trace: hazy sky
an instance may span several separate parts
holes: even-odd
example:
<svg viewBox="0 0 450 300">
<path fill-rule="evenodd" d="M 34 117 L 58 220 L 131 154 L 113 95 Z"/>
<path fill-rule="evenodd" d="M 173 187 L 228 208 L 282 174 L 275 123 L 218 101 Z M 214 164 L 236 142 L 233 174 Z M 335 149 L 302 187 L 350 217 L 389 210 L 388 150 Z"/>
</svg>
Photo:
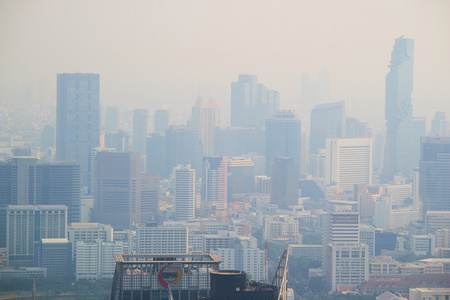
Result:
<svg viewBox="0 0 450 300">
<path fill-rule="evenodd" d="M 24 87 L 43 86 L 44 96 L 35 96 L 49 103 L 56 103 L 56 74 L 64 72 L 100 73 L 102 104 L 154 109 L 166 104 L 170 107 L 177 105 L 183 108 L 192 107 L 198 93 L 215 95 L 222 109 L 229 109 L 230 82 L 235 81 L 240 73 L 257 74 L 260 82 L 280 92 L 282 108 L 296 108 L 302 113 L 302 106 L 299 101 L 301 74 L 308 71 L 313 80 L 322 66 L 327 65 L 330 71 L 331 100 L 347 100 L 347 114 L 371 121 L 376 125 L 384 124 L 384 84 L 394 40 L 401 35 L 415 39 L 414 114 L 431 118 L 436 110 L 443 110 L 450 114 L 450 1 L 287 1 L 102 1 L 10 1 L 0 0 L 0 102 L 13 101 L 21 95 Z"/>
</svg>

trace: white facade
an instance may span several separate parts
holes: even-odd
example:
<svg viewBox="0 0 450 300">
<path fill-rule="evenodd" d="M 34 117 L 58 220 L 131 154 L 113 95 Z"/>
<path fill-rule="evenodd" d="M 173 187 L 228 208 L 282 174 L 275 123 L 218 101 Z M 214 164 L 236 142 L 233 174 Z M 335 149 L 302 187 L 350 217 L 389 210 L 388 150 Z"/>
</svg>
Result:
<svg viewBox="0 0 450 300">
<path fill-rule="evenodd" d="M 97 241 L 89 242 L 77 241 L 75 247 L 78 254 L 75 266 L 76 268 L 76 281 L 83 279 L 94 281 L 100 279 L 110 279 L 114 277 L 114 272 L 116 264 L 113 255 L 123 253 L 123 246 L 122 242 L 116 241 L 115 242 L 109 241 L 110 242 Z"/>
<path fill-rule="evenodd" d="M 109 225 L 102 224 L 96 223 L 73 223 L 69 226 L 68 233 L 68 239 L 72 244 L 72 254 L 73 260 L 76 260 L 76 248 L 75 246 L 77 241 L 89 242 L 98 241 L 113 241 L 113 228 Z"/>
<path fill-rule="evenodd" d="M 188 227 L 184 226 L 136 226 L 136 252 L 139 254 L 165 254 L 169 253 L 186 254 L 188 253 Z"/>
<path fill-rule="evenodd" d="M 369 280 L 369 246 L 362 244 L 358 245 L 353 244 L 349 245 L 343 244 L 329 244 L 327 252 L 329 256 L 329 270 L 326 275 L 327 276 L 328 288 L 332 291 L 337 291 L 339 286 L 356 286 L 364 282 Z"/>
<path fill-rule="evenodd" d="M 399 206 L 403 205 L 406 199 L 411 198 L 412 198 L 412 185 L 411 183 L 409 184 L 403 184 L 387 185 L 387 191 L 391 196 L 392 205 L 396 205 Z"/>
<path fill-rule="evenodd" d="M 299 232 L 299 223 L 298 219 L 292 216 L 284 215 L 275 215 L 271 216 L 266 216 L 264 219 L 264 236 L 265 240 L 271 241 L 276 239 L 283 238 L 289 238 L 292 242 L 297 243 L 301 243 L 301 236 Z"/>
<path fill-rule="evenodd" d="M 190 165 L 180 165 L 174 169 L 175 187 L 175 216 L 176 220 L 186 220 L 193 219 L 195 215 L 195 170 L 191 169 Z"/>
<path fill-rule="evenodd" d="M 360 138 L 356 139 L 326 139 L 326 157 L 325 180 L 325 185 L 335 184 L 344 190 L 353 190 L 353 186 L 356 184 L 372 184 L 372 140 L 365 138 Z"/>
<path fill-rule="evenodd" d="M 416 255 L 435 255 L 435 237 L 432 233 L 427 235 L 415 235 L 411 236 L 410 242 L 410 246 L 411 252 L 412 252 Z"/>
</svg>

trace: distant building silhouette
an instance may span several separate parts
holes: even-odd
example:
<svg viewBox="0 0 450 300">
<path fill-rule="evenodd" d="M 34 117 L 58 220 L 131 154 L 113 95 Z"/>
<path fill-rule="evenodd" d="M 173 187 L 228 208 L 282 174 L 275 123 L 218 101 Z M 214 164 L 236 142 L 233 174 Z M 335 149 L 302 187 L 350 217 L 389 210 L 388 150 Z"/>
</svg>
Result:
<svg viewBox="0 0 450 300">
<path fill-rule="evenodd" d="M 160 134 L 164 134 L 166 129 L 168 129 L 169 125 L 169 111 L 165 109 L 159 109 L 155 111 L 154 118 L 154 132 Z"/>
<path fill-rule="evenodd" d="M 133 151 L 139 153 L 141 157 L 141 165 L 142 170 L 145 170 L 146 146 L 146 140 L 148 132 L 148 118 L 149 112 L 145 109 L 137 109 L 133 111 Z"/>
<path fill-rule="evenodd" d="M 42 153 L 46 153 L 49 149 L 50 148 L 54 148 L 55 146 L 55 127 L 50 125 L 46 125 L 43 129 L 41 135 L 41 139 L 40 150 Z"/>
<path fill-rule="evenodd" d="M 391 176 L 398 172 L 408 174 L 412 171 L 414 164 L 411 157 L 412 137 L 412 103 L 411 94 L 413 90 L 414 49 L 414 40 L 401 37 L 396 39 L 391 56 L 391 60 L 389 66 L 390 70 L 386 77 L 385 102 L 385 115 L 387 132 L 384 168 L 384 173 Z"/>
<path fill-rule="evenodd" d="M 243 74 L 239 76 L 238 82 L 231 82 L 231 126 L 250 127 L 263 127 L 265 123 L 265 119 L 271 115 L 274 112 L 279 109 L 279 92 L 267 89 L 264 85 L 257 83 L 257 76 L 253 75 Z"/>
<path fill-rule="evenodd" d="M 250 156 L 241 156 L 239 157 L 230 157 L 228 160 L 228 183 L 227 181 L 228 189 L 228 202 L 230 202 L 234 194 L 245 194 L 254 193 L 255 187 L 255 183 L 254 164 Z"/>
<path fill-rule="evenodd" d="M 100 140 L 100 116 L 99 93 L 99 74 L 85 74 L 79 73 L 71 74 L 65 73 L 57 75 L 57 103 L 56 126 L 56 160 L 63 161 L 78 161 L 81 165 L 81 182 L 82 186 L 88 186 L 90 181 L 89 162 L 89 158 L 91 149 L 99 146 Z"/>
<path fill-rule="evenodd" d="M 105 131 L 106 133 L 113 132 L 117 132 L 119 129 L 119 108 L 117 107 L 107 106 L 105 109 Z"/>
<path fill-rule="evenodd" d="M 346 128 L 345 123 L 345 101 L 340 101 L 342 102 L 321 104 L 314 107 L 311 112 L 310 142 L 309 150 L 312 155 L 318 153 L 319 149 L 325 148 L 327 138 L 341 138 L 345 137 L 345 132 Z"/>
<path fill-rule="evenodd" d="M 191 124 L 193 131 L 197 134 L 201 141 L 203 146 L 203 155 L 208 156 L 213 155 L 214 151 L 214 136 L 215 130 L 219 125 L 220 121 L 220 117 L 219 108 L 217 103 L 215 99 L 210 99 L 208 103 L 204 104 L 202 99 L 203 98 L 199 97 L 195 105 L 192 109 Z"/>
<path fill-rule="evenodd" d="M 216 210 L 223 210 L 227 208 L 227 163 L 228 165 L 227 157 L 213 156 L 205 156 L 203 159 L 201 190 L 201 200 L 202 208 Z"/>
<path fill-rule="evenodd" d="M 419 193 L 422 200 L 422 212 L 424 216 L 427 211 L 450 211 L 450 137 L 422 137 L 421 142 L 421 155 L 419 172 Z"/>
<path fill-rule="evenodd" d="M 299 168 L 301 161 L 301 121 L 295 116 L 295 111 L 287 110 L 279 110 L 271 117 L 266 120 L 266 146 L 265 150 L 266 166 L 266 174 L 269 176 L 271 164 L 278 157 L 288 157 L 292 159 Z M 298 169 L 297 175 L 299 173 Z"/>
<path fill-rule="evenodd" d="M 435 113 L 435 117 L 432 119 L 431 124 L 431 130 L 429 134 L 429 136 L 440 136 L 444 137 L 450 135 L 450 126 L 448 118 L 446 116 L 445 112 L 439 112 L 439 111 Z"/>
</svg>

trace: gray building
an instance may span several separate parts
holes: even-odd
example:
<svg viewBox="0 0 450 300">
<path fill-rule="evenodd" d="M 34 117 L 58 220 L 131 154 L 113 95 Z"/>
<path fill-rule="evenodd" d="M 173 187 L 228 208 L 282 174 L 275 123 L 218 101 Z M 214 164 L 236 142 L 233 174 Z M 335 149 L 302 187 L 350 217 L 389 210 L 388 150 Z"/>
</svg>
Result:
<svg viewBox="0 0 450 300">
<path fill-rule="evenodd" d="M 427 211 L 450 211 L 450 137 L 421 137 L 421 157 L 419 171 L 420 176 L 419 185 L 419 194 L 422 200 L 422 213 L 425 215 Z"/>
<path fill-rule="evenodd" d="M 47 278 L 63 278 L 72 279 L 72 246 L 67 238 L 43 238 L 42 240 L 34 243 L 34 266 L 37 267 L 47 268 Z"/>
<path fill-rule="evenodd" d="M 164 134 L 166 129 L 168 129 L 169 125 L 169 111 L 165 109 L 159 109 L 155 111 L 154 120 L 154 132 L 160 134 Z"/>
<path fill-rule="evenodd" d="M 81 165 L 81 180 L 82 186 L 89 186 L 90 177 L 89 166 L 89 159 L 91 149 L 99 146 L 100 140 L 100 116 L 99 93 L 99 74 L 85 74 L 79 73 L 71 74 L 65 73 L 57 75 L 57 105 L 56 128 L 56 160 L 63 161 L 78 161 Z"/>
<path fill-rule="evenodd" d="M 133 111 L 133 151 L 139 153 L 141 158 L 141 169 L 145 170 L 146 152 L 146 142 L 148 131 L 148 118 L 149 112 L 145 109 L 137 109 Z"/>
<path fill-rule="evenodd" d="M 269 175 L 271 164 L 279 157 L 290 157 L 297 165 L 298 170 L 297 173 L 298 175 L 301 159 L 301 121 L 296 116 L 295 111 L 287 110 L 279 110 L 271 117 L 266 120 L 265 159 L 266 157 L 266 175 Z"/>
<path fill-rule="evenodd" d="M 385 100 L 385 115 L 387 132 L 384 168 L 384 173 L 392 176 L 398 172 L 409 174 L 412 170 L 414 166 L 412 159 L 411 149 L 413 145 L 412 134 L 412 103 L 411 94 L 413 90 L 414 49 L 414 40 L 401 37 L 396 39 L 391 55 L 391 60 L 389 66 L 390 70 L 386 77 Z"/>
<path fill-rule="evenodd" d="M 270 200 L 272 204 L 277 204 L 281 208 L 285 209 L 291 206 L 298 205 L 298 191 L 299 187 L 298 180 L 298 166 L 292 159 L 284 157 L 277 157 L 271 166 L 270 193 Z"/>
</svg>

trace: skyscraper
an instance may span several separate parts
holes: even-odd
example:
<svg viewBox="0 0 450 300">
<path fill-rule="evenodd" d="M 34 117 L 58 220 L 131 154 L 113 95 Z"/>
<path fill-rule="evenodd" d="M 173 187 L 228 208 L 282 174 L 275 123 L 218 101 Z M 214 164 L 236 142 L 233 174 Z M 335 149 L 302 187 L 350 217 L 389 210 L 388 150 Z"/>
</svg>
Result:
<svg viewBox="0 0 450 300">
<path fill-rule="evenodd" d="M 174 169 L 175 187 L 175 216 L 176 220 L 187 221 L 185 220 L 193 219 L 195 215 L 195 170 L 191 168 L 189 164 L 179 165 Z"/>
<path fill-rule="evenodd" d="M 444 136 L 444 137 L 449 135 L 450 124 L 448 119 L 446 116 L 445 112 L 441 112 L 439 111 L 435 113 L 435 117 L 432 119 L 431 126 L 431 130 L 429 134 L 429 136 Z"/>
<path fill-rule="evenodd" d="M 136 223 L 150 221 L 156 218 L 159 207 L 158 196 L 159 183 L 157 177 L 154 177 L 150 174 L 141 174 L 139 154 L 135 152 L 98 152 L 95 158 L 95 179 L 94 188 L 95 204 L 94 202 L 95 219 L 101 223 L 116 225 L 129 225 L 134 222 Z"/>
<path fill-rule="evenodd" d="M 345 101 L 340 102 L 321 104 L 314 107 L 311 112 L 310 142 L 309 150 L 312 155 L 318 153 L 319 149 L 325 148 L 327 138 L 341 138 L 345 137 L 346 124 L 345 111 Z"/>
<path fill-rule="evenodd" d="M 71 74 L 65 73 L 57 75 L 57 105 L 56 128 L 56 160 L 65 161 L 78 161 L 81 165 L 81 182 L 82 186 L 89 186 L 89 158 L 91 149 L 99 146 L 100 138 L 100 116 L 99 93 L 99 74 L 85 74 L 79 73 Z"/>
<path fill-rule="evenodd" d="M 227 208 L 227 161 L 227 157 L 213 156 L 207 156 L 203 158 L 201 190 L 201 200 L 202 208 L 216 210 L 223 210 Z"/>
<path fill-rule="evenodd" d="M 118 131 L 119 125 L 119 108 L 117 107 L 107 106 L 105 109 L 105 132 L 109 133 Z"/>
<path fill-rule="evenodd" d="M 254 193 L 255 183 L 254 164 L 250 156 L 242 156 L 238 157 L 230 157 L 228 160 L 228 178 L 227 182 L 228 188 L 227 197 L 230 202 L 234 194 L 245 194 Z"/>
<path fill-rule="evenodd" d="M 334 184 L 344 190 L 353 190 L 355 184 L 372 184 L 372 139 L 327 139 L 325 175 L 325 185 Z"/>
<path fill-rule="evenodd" d="M 301 121 L 295 116 L 295 111 L 289 110 L 279 110 L 271 118 L 266 119 L 266 145 L 265 149 L 266 167 L 266 174 L 270 174 L 270 167 L 272 162 L 274 162 L 277 157 L 289 157 L 294 161 L 298 168 L 297 173 L 298 175 L 301 158 Z"/>
<path fill-rule="evenodd" d="M 40 150 L 42 153 L 46 153 L 46 151 L 50 148 L 56 147 L 55 146 L 55 127 L 50 125 L 46 125 L 43 129 L 41 135 L 41 139 Z"/>
<path fill-rule="evenodd" d="M 427 211 L 450 211 L 450 137 L 421 137 L 421 155 L 419 171 L 420 172 L 419 187 L 419 193 L 422 200 L 422 212 L 424 216 Z"/>
<path fill-rule="evenodd" d="M 243 74 L 239 76 L 238 82 L 231 82 L 231 126 L 250 127 L 263 127 L 265 123 L 265 119 L 273 113 L 279 108 L 279 93 L 276 91 L 270 90 L 261 84 L 257 84 L 257 76 L 253 75 Z"/>
<path fill-rule="evenodd" d="M 148 116 L 149 112 L 145 109 L 136 109 L 133 113 L 133 151 L 139 153 L 141 158 L 141 169 L 145 170 L 146 145 L 146 140 L 148 132 Z"/>
<path fill-rule="evenodd" d="M 164 134 L 166 129 L 168 129 L 169 125 L 169 111 L 165 109 L 159 109 L 155 111 L 154 120 L 154 132 L 160 134 Z"/>
<path fill-rule="evenodd" d="M 215 99 L 210 99 L 208 103 L 204 104 L 202 99 L 203 98 L 199 97 L 195 105 L 192 109 L 192 115 L 191 124 L 193 131 L 197 134 L 201 141 L 203 146 L 203 155 L 208 156 L 213 155 L 214 151 L 214 138 L 215 128 L 219 127 L 220 119 L 219 108 L 217 103 Z"/>
<path fill-rule="evenodd" d="M 290 206 L 298 205 L 298 167 L 297 163 L 290 158 L 282 157 L 278 157 L 271 165 L 270 194 L 271 203 L 276 204 L 281 208 L 286 209 Z"/>
<path fill-rule="evenodd" d="M 396 39 L 391 56 L 391 60 L 389 66 L 390 70 L 386 77 L 385 102 L 385 115 L 387 132 L 384 168 L 384 173 L 391 176 L 398 172 L 406 174 L 411 173 L 414 166 L 411 157 L 412 137 L 412 103 L 411 94 L 413 90 L 414 49 L 414 40 L 401 37 Z"/>
</svg>

